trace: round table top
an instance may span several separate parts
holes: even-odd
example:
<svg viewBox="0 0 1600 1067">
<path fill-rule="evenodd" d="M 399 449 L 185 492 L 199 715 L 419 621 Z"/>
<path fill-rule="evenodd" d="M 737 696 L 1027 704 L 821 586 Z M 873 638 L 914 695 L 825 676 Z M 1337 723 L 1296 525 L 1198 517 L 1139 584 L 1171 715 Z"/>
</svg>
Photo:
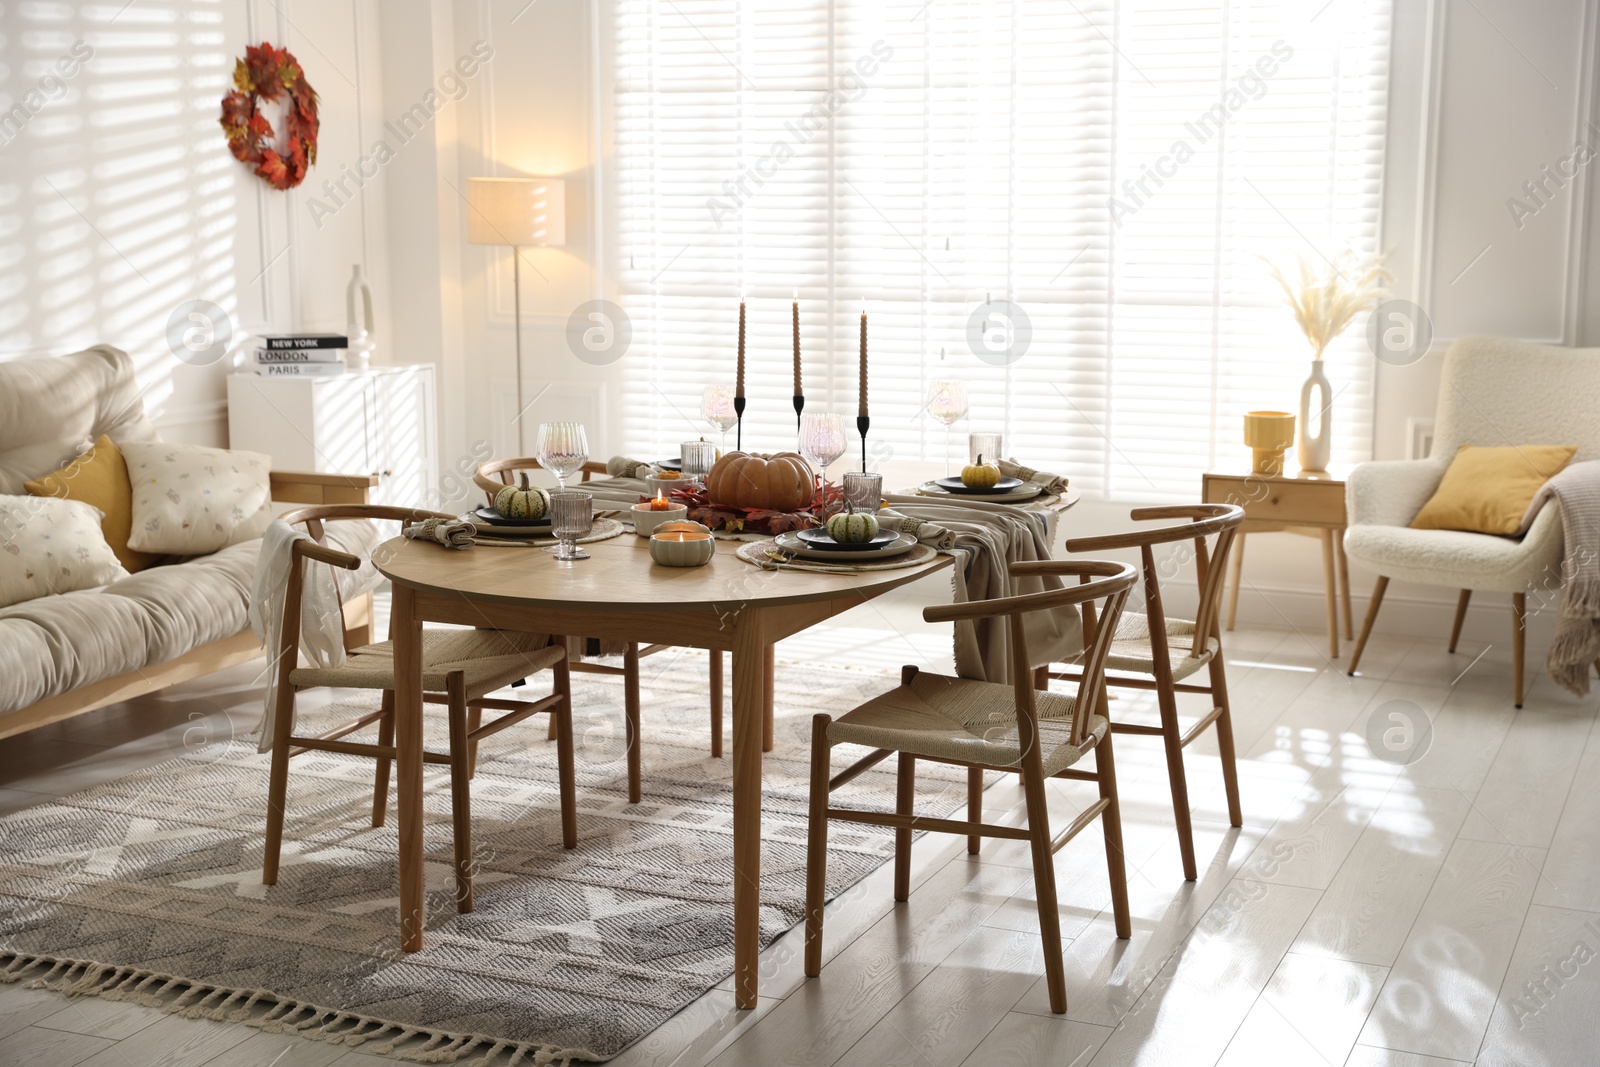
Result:
<svg viewBox="0 0 1600 1067">
<path fill-rule="evenodd" d="M 709 565 L 679 568 L 656 565 L 649 555 L 648 540 L 626 532 L 618 537 L 581 546 L 592 558 L 564 564 L 542 548 L 476 546 L 467 550 L 450 550 L 433 543 L 394 538 L 379 546 L 372 556 L 377 569 L 391 581 L 416 590 L 460 594 L 476 600 L 524 604 L 534 603 L 562 609 L 688 611 L 735 602 L 760 602 L 767 607 L 830 600 L 856 593 L 869 597 L 910 582 L 951 564 L 953 558 L 943 554 L 923 564 L 898 569 L 848 574 L 766 570 L 737 559 L 734 554 L 736 542 L 720 541 Z"/>
</svg>

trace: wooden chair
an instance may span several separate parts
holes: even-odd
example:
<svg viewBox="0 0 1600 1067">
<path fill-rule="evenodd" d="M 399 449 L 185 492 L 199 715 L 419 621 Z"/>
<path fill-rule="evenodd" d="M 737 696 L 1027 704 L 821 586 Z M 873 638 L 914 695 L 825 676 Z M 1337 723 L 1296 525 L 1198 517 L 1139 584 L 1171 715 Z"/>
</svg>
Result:
<svg viewBox="0 0 1600 1067">
<path fill-rule="evenodd" d="M 623 664 L 619 667 L 580 658 L 588 643 L 584 638 L 570 637 L 571 671 L 624 676 L 625 730 L 630 802 L 637 803 L 641 800 L 642 754 L 640 736 L 639 660 L 674 646 L 655 644 L 642 647 L 637 643 L 628 643 L 623 652 Z M 474 477 L 475 482 L 486 494 L 491 505 L 498 490 L 513 483 L 517 472 L 543 469 L 535 457 L 521 457 L 489 461 L 478 467 Z M 723 757 L 723 657 L 721 651 L 711 651 L 709 688 L 711 751 L 713 758 Z M 772 666 L 769 661 L 763 751 L 772 751 L 774 732 L 770 679 Z M 581 482 L 588 482 L 592 475 L 607 475 L 605 463 L 587 461 L 581 469 Z"/>
<path fill-rule="evenodd" d="M 1105 685 L 1156 691 L 1160 718 L 1159 726 L 1116 721 L 1113 732 L 1161 737 L 1164 744 L 1185 879 L 1195 880 L 1197 873 L 1183 752 L 1206 728 L 1215 725 L 1231 826 L 1242 826 L 1235 754 L 1219 627 L 1221 592 L 1227 559 L 1245 512 L 1230 503 L 1133 509 L 1132 520 L 1186 519 L 1181 524 L 1106 536 L 1070 539 L 1063 546 L 1069 553 L 1098 552 L 1135 547 L 1140 549 L 1145 613 L 1123 615 L 1106 661 Z M 1194 621 L 1166 617 L 1162 604 L 1154 546 L 1192 541 L 1198 579 L 1198 612 Z M 1185 730 L 1179 726 L 1176 697 L 1179 692 L 1210 696 L 1213 707 Z M 1082 678 L 1083 670 L 1049 671 L 1049 678 L 1072 681 Z M 1183 682 L 1204 668 L 1209 672 L 1207 685 Z"/>
<path fill-rule="evenodd" d="M 277 683 L 263 875 L 264 885 L 276 884 L 279 867 L 290 758 L 308 751 L 338 752 L 375 758 L 372 826 L 384 825 L 391 765 L 395 758 L 393 645 L 388 641 L 347 649 L 345 664 L 336 668 L 298 667 L 301 595 L 305 560 L 353 570 L 362 565 L 360 558 L 324 546 L 324 522 L 339 519 L 398 520 L 402 525 L 441 515 L 428 511 L 376 505 L 323 505 L 298 509 L 281 516 L 289 525 L 303 524 L 312 540 L 295 541 L 283 607 L 283 618 L 274 667 Z M 556 735 L 564 847 L 576 846 L 575 763 L 572 736 L 569 674 L 565 650 L 546 636 L 487 630 L 432 630 L 424 632 L 423 702 L 446 705 L 449 723 L 449 752 L 424 752 L 424 762 L 450 766 L 458 911 L 473 911 L 470 789 L 479 741 L 535 714 L 550 712 Z M 311 737 L 293 733 L 296 691 L 321 686 L 383 690 L 380 709 Z M 544 669 L 553 671 L 552 693 L 534 701 L 491 698 L 487 694 Z M 376 744 L 345 740 L 347 735 L 377 722 L 379 736 Z M 506 712 L 490 722 L 482 723 L 483 710 Z"/>
<path fill-rule="evenodd" d="M 925 673 L 910 665 L 903 670 L 901 686 L 835 719 L 825 713 L 814 716 L 806 887 L 805 975 L 816 977 L 821 969 L 828 824 L 832 820 L 895 827 L 895 900 L 909 899 L 911 835 L 918 830 L 1027 840 L 1031 847 L 1050 1004 L 1054 1013 L 1066 1012 L 1066 992 L 1052 855 L 1098 817 L 1102 822 L 1117 937 L 1129 938 L 1131 929 L 1110 727 L 1104 712 L 1103 668 L 1127 597 L 1137 577 L 1133 566 L 1109 561 L 1042 561 L 1011 565 L 1012 575 L 1078 575 L 1077 587 L 924 609 L 924 619 L 933 622 L 1005 617 L 1009 624 L 1013 683 L 1006 685 Z M 913 815 L 915 763 L 919 759 L 967 767 L 974 776 L 988 770 L 1019 772 L 1025 795 L 1026 828 L 984 823 L 976 805 L 965 822 Z M 1071 609 L 1084 606 L 1086 651 L 1083 678 L 1074 697 L 1035 689 L 1022 619 L 1030 611 Z M 894 814 L 833 807 L 829 794 L 894 752 L 899 754 Z M 1050 777 L 1097 782 L 1100 797 L 1054 838 L 1050 833 L 1045 784 Z M 838 774 L 831 774 L 831 748 L 846 743 L 864 745 L 874 750 Z M 1091 749 L 1095 754 L 1095 771 L 1078 770 L 1074 765 Z M 1098 628 L 1092 610 L 1095 601 L 1103 603 Z"/>
</svg>

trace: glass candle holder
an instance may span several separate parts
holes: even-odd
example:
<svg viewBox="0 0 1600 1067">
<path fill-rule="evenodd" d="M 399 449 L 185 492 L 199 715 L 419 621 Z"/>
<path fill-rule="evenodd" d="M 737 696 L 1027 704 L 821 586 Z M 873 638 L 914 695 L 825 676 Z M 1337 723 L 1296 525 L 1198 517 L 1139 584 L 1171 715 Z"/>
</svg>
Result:
<svg viewBox="0 0 1600 1067">
<path fill-rule="evenodd" d="M 551 520 L 552 534 L 559 540 L 553 555 L 559 560 L 570 561 L 591 558 L 575 543 L 592 531 L 592 495 L 576 491 L 562 491 L 551 494 Z"/>
<path fill-rule="evenodd" d="M 717 451 L 715 444 L 702 440 L 686 441 L 681 444 L 681 465 L 684 478 L 702 485 L 716 461 Z"/>
<path fill-rule="evenodd" d="M 882 502 L 882 486 L 883 480 L 881 474 L 858 471 L 848 471 L 842 475 L 842 489 L 846 502 L 857 511 L 876 514 Z"/>
<path fill-rule="evenodd" d="M 981 457 L 983 461 L 989 464 L 998 465 L 1002 452 L 1003 438 L 1000 433 L 990 432 L 974 432 L 969 434 L 969 463 L 977 463 Z"/>
</svg>

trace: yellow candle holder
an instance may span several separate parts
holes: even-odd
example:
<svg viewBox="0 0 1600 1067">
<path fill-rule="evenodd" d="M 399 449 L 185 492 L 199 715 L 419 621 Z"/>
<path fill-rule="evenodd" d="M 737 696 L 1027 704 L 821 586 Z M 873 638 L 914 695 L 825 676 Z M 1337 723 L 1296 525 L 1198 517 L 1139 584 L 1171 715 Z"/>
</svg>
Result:
<svg viewBox="0 0 1600 1067">
<path fill-rule="evenodd" d="M 1254 473 L 1266 475 L 1282 475 L 1284 468 L 1284 452 L 1294 441 L 1295 416 L 1291 413 L 1279 411 L 1251 411 L 1244 415 L 1244 443 L 1252 449 Z"/>
</svg>

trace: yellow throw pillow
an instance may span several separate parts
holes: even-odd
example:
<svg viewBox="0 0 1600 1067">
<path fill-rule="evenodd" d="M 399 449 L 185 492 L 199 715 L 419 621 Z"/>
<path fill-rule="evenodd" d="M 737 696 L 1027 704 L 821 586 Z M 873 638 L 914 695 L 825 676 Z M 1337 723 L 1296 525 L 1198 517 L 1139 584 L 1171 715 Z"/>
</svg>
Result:
<svg viewBox="0 0 1600 1067">
<path fill-rule="evenodd" d="M 1412 522 L 1411 528 L 1458 530 L 1500 535 L 1516 534 L 1526 510 L 1540 487 L 1570 461 L 1578 446 L 1534 445 L 1487 447 L 1464 445 L 1459 448 L 1436 491 Z"/>
<path fill-rule="evenodd" d="M 151 566 L 160 556 L 131 550 L 128 545 L 132 521 L 132 491 L 124 457 L 108 436 L 101 436 L 89 450 L 67 465 L 36 480 L 24 483 L 30 495 L 81 501 L 99 509 L 104 515 L 101 526 L 106 541 L 124 568 L 131 573 Z"/>
</svg>

